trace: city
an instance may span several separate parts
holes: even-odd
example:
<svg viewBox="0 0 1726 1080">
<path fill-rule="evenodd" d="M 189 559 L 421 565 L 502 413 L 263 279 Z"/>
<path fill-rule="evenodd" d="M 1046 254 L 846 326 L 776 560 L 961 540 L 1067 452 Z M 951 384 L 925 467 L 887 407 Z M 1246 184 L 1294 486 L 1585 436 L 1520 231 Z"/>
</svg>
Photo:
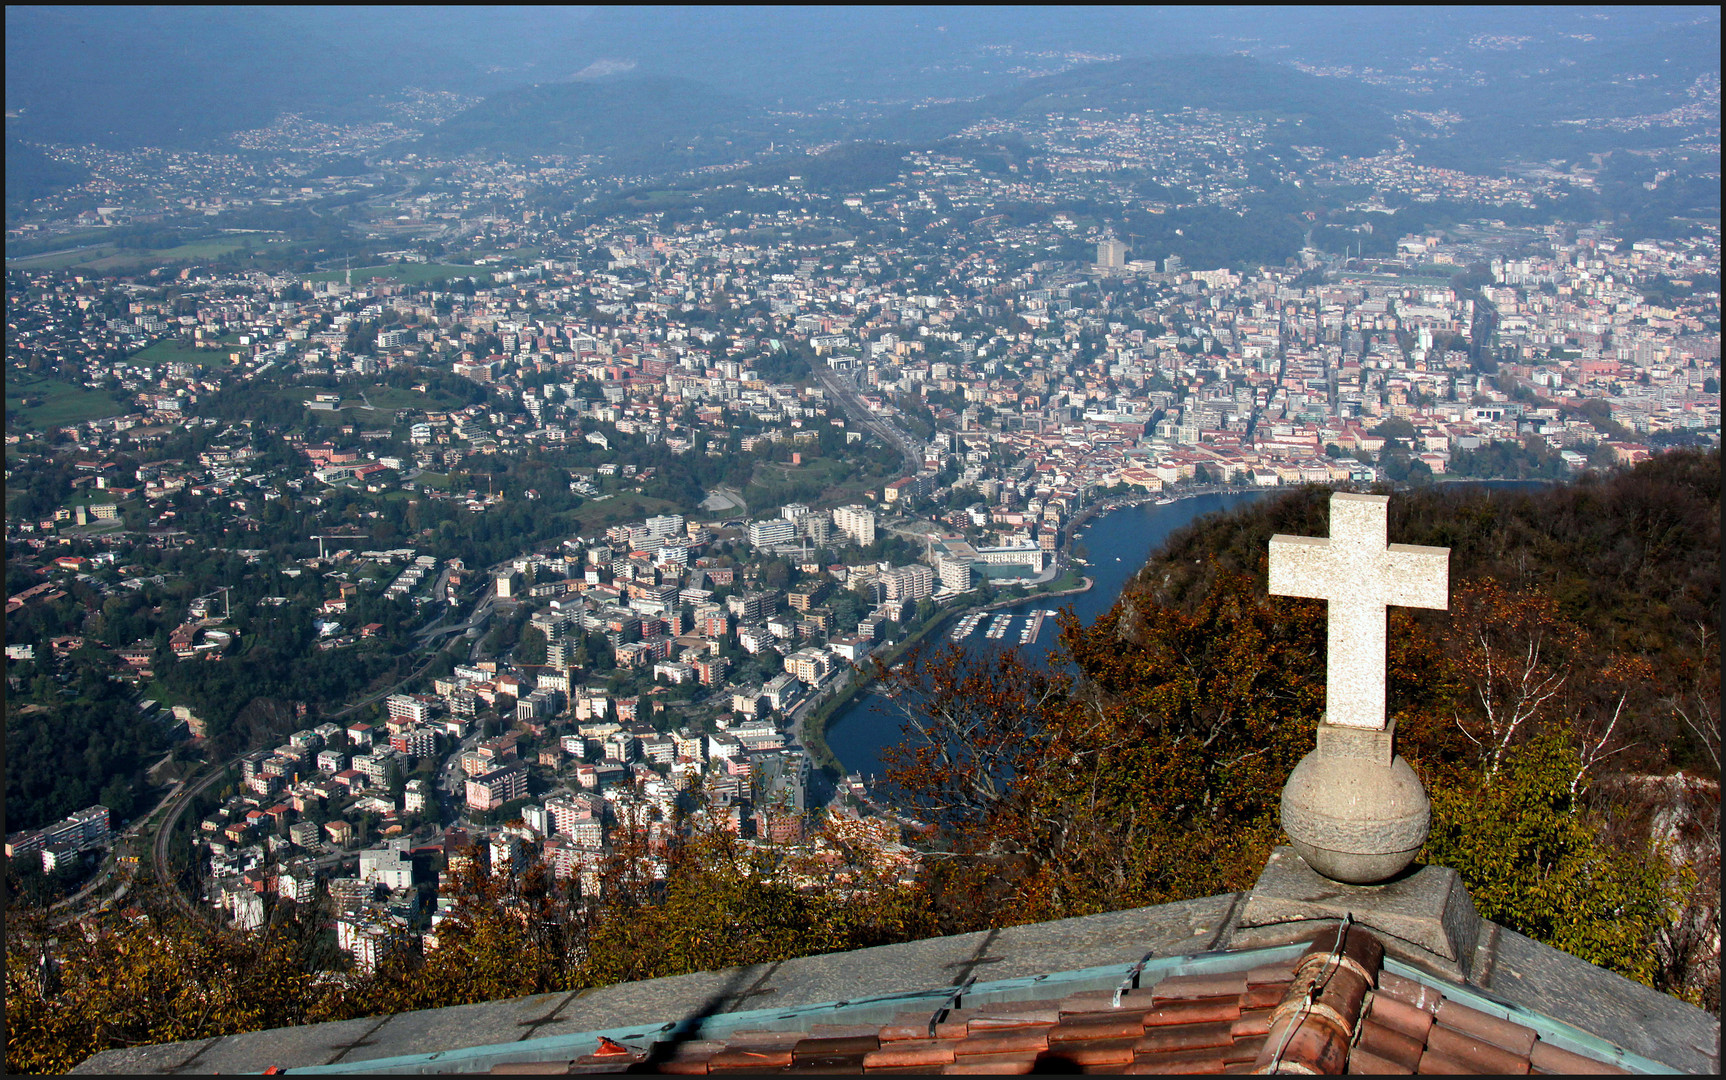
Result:
<svg viewBox="0 0 1726 1080">
<path fill-rule="evenodd" d="M 604 153 L 483 157 L 412 141 L 476 107 L 477 96 L 412 88 L 369 122 L 325 123 L 289 113 L 214 150 L 57 146 L 43 153 L 85 179 L 8 208 L 6 344 L 8 788 L 7 863 L 60 916 L 124 906 L 141 875 L 228 928 L 264 928 L 277 904 L 327 902 L 349 970 L 365 975 L 394 949 L 435 950 L 463 870 L 540 864 L 579 895 L 598 895 L 608 859 L 635 842 L 663 859 L 693 828 L 809 855 L 786 879 L 818 884 L 836 829 L 904 883 L 919 875 L 918 822 L 827 746 L 826 728 L 890 667 L 945 640 L 1033 641 L 1065 597 L 1092 587 L 1077 530 L 1095 514 L 1214 492 L 1581 477 L 1720 442 L 1719 214 L 1656 234 L 1590 213 L 1613 168 L 1432 168 L 1401 134 L 1370 154 L 1293 141 L 1286 117 L 1208 105 L 1061 108 L 970 120 L 942 141 L 838 144 L 816 110 L 786 112 L 776 151 L 687 169 L 618 173 Z M 1669 131 L 1662 160 L 1718 180 L 1718 71 L 1687 83 L 1689 105 L 1604 131 Z M 1024 61 L 1054 80 L 1114 58 L 1056 51 Z M 1455 116 L 1398 113 L 1403 132 L 1445 132 Z"/>
</svg>

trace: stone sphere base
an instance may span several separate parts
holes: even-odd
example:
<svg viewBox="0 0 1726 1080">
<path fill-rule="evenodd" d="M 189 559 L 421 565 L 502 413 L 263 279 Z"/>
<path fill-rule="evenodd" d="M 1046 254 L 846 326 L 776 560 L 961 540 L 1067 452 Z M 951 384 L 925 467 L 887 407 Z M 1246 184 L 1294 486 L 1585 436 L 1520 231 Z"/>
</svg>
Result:
<svg viewBox="0 0 1726 1080">
<path fill-rule="evenodd" d="M 1319 749 L 1307 755 L 1294 769 L 1282 793 L 1281 822 L 1291 844 L 1312 869 L 1331 880 L 1358 885 L 1373 884 L 1391 878 L 1411 864 L 1426 839 L 1430 825 L 1430 803 L 1417 775 L 1400 755 L 1388 763 L 1327 752 L 1323 739 Z"/>
</svg>

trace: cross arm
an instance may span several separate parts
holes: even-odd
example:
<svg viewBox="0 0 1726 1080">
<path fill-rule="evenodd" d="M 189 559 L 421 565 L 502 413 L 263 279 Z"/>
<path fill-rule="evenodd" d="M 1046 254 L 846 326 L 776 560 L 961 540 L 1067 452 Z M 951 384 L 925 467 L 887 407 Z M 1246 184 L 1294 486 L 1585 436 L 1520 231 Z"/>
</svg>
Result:
<svg viewBox="0 0 1726 1080">
<path fill-rule="evenodd" d="M 1449 564 L 1450 549 L 1403 544 L 1389 544 L 1385 556 L 1387 565 L 1385 602 L 1391 605 L 1444 610 L 1448 608 Z"/>
<path fill-rule="evenodd" d="M 1326 538 L 1277 534 L 1269 542 L 1269 594 L 1318 599 L 1330 599 L 1331 590 L 1326 569 L 1330 560 L 1330 541 Z"/>
</svg>

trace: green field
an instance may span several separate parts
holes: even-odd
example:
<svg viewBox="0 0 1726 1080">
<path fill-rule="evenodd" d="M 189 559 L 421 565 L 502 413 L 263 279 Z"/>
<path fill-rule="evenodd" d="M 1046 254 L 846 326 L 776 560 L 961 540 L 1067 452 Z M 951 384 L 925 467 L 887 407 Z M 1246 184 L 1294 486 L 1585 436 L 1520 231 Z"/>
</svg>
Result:
<svg viewBox="0 0 1726 1080">
<path fill-rule="evenodd" d="M 112 229 L 104 227 L 82 229 L 50 237 L 32 235 L 6 241 L 7 259 L 34 257 L 45 252 L 102 243 L 112 235 Z"/>
<path fill-rule="evenodd" d="M 379 384 L 373 384 L 358 390 L 351 386 L 343 386 L 339 412 L 354 414 L 344 418 L 351 422 L 376 421 L 380 423 L 390 418 L 389 414 L 402 410 L 441 411 L 457 408 L 465 403 L 450 395 L 438 392 L 424 394 L 408 389 Z M 294 388 L 286 392 L 289 397 L 302 404 L 309 402 L 320 392 L 329 392 L 319 388 Z"/>
<path fill-rule="evenodd" d="M 99 272 L 148 267 L 179 262 L 190 262 L 210 259 L 251 248 L 262 248 L 269 239 L 280 234 L 256 233 L 208 238 L 164 249 L 129 249 L 110 244 L 104 244 L 82 250 L 35 256 L 8 261 L 9 268 L 28 269 L 62 269 L 81 268 Z"/>
<path fill-rule="evenodd" d="M 204 365 L 208 367 L 226 366 L 229 362 L 228 349 L 199 349 L 171 337 L 157 342 L 128 358 L 133 363 L 148 366 L 156 366 L 174 362 L 186 362 Z M 234 346 L 238 344 L 238 335 L 229 335 L 219 340 L 222 346 Z"/>
<path fill-rule="evenodd" d="M 836 459 L 811 456 L 811 451 L 804 451 L 804 461 L 799 466 L 781 462 L 765 462 L 757 466 L 751 481 L 751 487 L 771 486 L 800 481 L 812 481 L 827 484 L 837 483 L 849 473 L 854 472 L 854 467 L 845 462 Z"/>
<path fill-rule="evenodd" d="M 423 284 L 434 280 L 473 277 L 477 285 L 491 281 L 491 273 L 483 268 L 466 265 L 423 263 L 401 263 L 381 266 L 353 268 L 352 273 L 355 284 L 367 282 L 374 277 L 386 277 L 408 284 Z M 306 275 L 301 279 L 308 282 L 338 282 L 347 280 L 348 270 L 335 270 Z"/>
<path fill-rule="evenodd" d="M 117 403 L 108 393 L 30 374 L 12 369 L 7 374 L 5 405 L 8 416 L 16 416 L 24 429 L 45 429 L 131 412 L 131 405 Z M 40 404 L 24 407 L 25 397 L 42 399 Z"/>
<path fill-rule="evenodd" d="M 64 501 L 63 505 L 70 509 L 79 505 L 108 504 L 118 503 L 122 500 L 110 489 L 98 489 L 92 484 L 77 487 Z M 142 486 L 134 483 L 129 486 L 137 487 Z"/>
<path fill-rule="evenodd" d="M 647 516 L 673 512 L 681 512 L 684 508 L 670 501 L 644 496 L 634 492 L 621 492 L 600 501 L 587 500 L 571 514 L 571 530 L 582 535 L 593 534 L 616 522 L 638 521 Z"/>
<path fill-rule="evenodd" d="M 788 463 L 766 462 L 758 465 L 744 494 L 745 500 L 752 505 L 759 501 L 763 505 L 773 502 L 793 484 L 819 484 L 819 494 L 803 496 L 804 501 L 841 502 L 856 500 L 863 491 L 880 486 L 884 478 L 872 476 L 855 464 L 832 458 L 811 457 L 812 449 L 803 451 L 805 458 L 801 465 L 794 466 Z"/>
</svg>

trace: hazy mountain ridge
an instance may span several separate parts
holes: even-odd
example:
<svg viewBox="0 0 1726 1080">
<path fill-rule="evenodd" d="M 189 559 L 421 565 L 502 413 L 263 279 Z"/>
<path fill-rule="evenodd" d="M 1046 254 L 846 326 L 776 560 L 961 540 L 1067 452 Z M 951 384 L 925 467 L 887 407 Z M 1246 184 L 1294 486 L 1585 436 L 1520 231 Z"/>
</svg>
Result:
<svg viewBox="0 0 1726 1080">
<path fill-rule="evenodd" d="M 419 142 L 423 152 L 456 155 L 486 151 L 503 154 L 606 154 L 625 161 L 680 154 L 695 140 L 720 139 L 751 111 L 743 102 L 690 79 L 657 76 L 633 77 L 622 79 L 544 84 L 497 94 L 458 114 Z"/>
<path fill-rule="evenodd" d="M 912 110 L 867 129 L 874 137 L 916 140 L 945 137 L 986 119 L 1028 119 L 1088 108 L 1125 112 L 1172 112 L 1187 108 L 1263 114 L 1285 120 L 1284 134 L 1350 154 L 1371 153 L 1390 144 L 1392 107 L 1401 103 L 1404 95 L 1372 93 L 1356 84 L 1304 74 L 1289 67 L 1242 56 L 1193 56 L 1157 59 L 1140 58 L 1086 65 L 1058 74 L 1025 81 L 1009 89 L 972 101 Z"/>
</svg>

